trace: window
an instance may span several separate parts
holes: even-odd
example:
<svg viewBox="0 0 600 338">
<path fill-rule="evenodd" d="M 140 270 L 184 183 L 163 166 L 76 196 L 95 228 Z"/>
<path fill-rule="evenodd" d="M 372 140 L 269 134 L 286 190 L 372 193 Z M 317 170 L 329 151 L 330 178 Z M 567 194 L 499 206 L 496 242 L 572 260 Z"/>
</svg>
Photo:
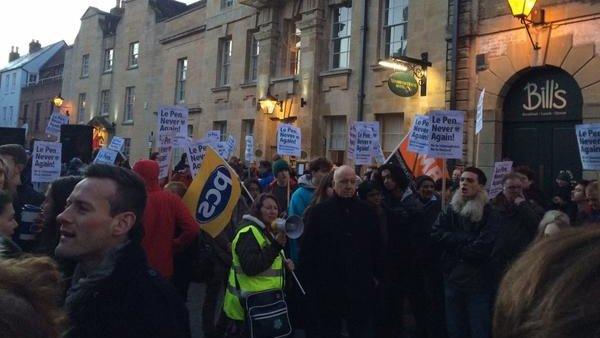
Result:
<svg viewBox="0 0 600 338">
<path fill-rule="evenodd" d="M 2 126 L 6 126 L 7 116 L 7 107 L 3 107 L 2 120 L 3 121 L 4 121 L 2 125 Z"/>
<path fill-rule="evenodd" d="M 103 90 L 101 91 L 100 102 L 100 106 L 99 115 L 102 116 L 109 116 L 110 102 L 110 90 Z"/>
<path fill-rule="evenodd" d="M 132 42 L 134 43 L 130 43 L 129 48 L 128 67 L 130 68 L 134 68 L 138 67 L 139 55 L 139 42 Z"/>
<path fill-rule="evenodd" d="M 234 0 L 221 0 L 221 8 L 223 9 L 232 7 L 234 3 Z"/>
<path fill-rule="evenodd" d="M 249 43 L 248 52 L 248 60 L 247 67 L 246 82 L 257 82 L 258 68 L 259 44 L 259 42 L 254 36 L 255 31 L 250 31 L 248 38 Z"/>
<path fill-rule="evenodd" d="M 9 91 L 10 75 L 11 74 L 6 74 L 5 77 L 4 89 L 5 93 L 8 93 Z"/>
<path fill-rule="evenodd" d="M 346 151 L 346 140 L 347 136 L 346 127 L 346 118 L 343 116 L 336 116 L 328 118 L 329 125 L 328 132 L 329 130 L 328 141 L 328 146 L 329 150 L 335 150 Z"/>
<path fill-rule="evenodd" d="M 77 123 L 83 123 L 85 119 L 86 105 L 86 94 L 84 93 L 80 93 L 79 95 L 78 104 L 78 108 Z"/>
<path fill-rule="evenodd" d="M 232 42 L 231 38 L 228 38 L 220 40 L 219 77 L 218 80 L 218 86 L 225 86 L 229 85 L 230 81 L 230 68 L 232 52 Z"/>
<path fill-rule="evenodd" d="M 299 74 L 301 58 L 301 31 L 296 26 L 294 21 L 290 20 L 286 20 L 285 27 L 287 39 L 284 42 L 285 45 L 281 52 L 285 53 L 283 56 L 284 63 L 283 66 L 283 76 L 291 76 Z"/>
<path fill-rule="evenodd" d="M 384 56 L 387 58 L 391 57 L 395 54 L 405 55 L 407 43 L 408 9 L 409 0 L 386 0 L 386 5 L 384 11 L 384 27 L 383 25 L 385 39 L 384 52 Z"/>
<path fill-rule="evenodd" d="M 81 76 L 82 77 L 87 77 L 89 74 L 89 54 L 87 54 L 82 56 Z"/>
<path fill-rule="evenodd" d="M 130 154 L 131 142 L 131 138 L 124 138 L 124 142 L 123 151 L 122 150 L 123 156 L 124 154 L 126 158 L 129 158 Z"/>
<path fill-rule="evenodd" d="M 333 9 L 333 22 L 331 38 L 332 61 L 331 66 L 333 69 L 340 68 L 348 68 L 349 66 L 350 45 L 351 27 L 351 16 L 352 14 L 351 7 L 338 7 Z"/>
<path fill-rule="evenodd" d="M 39 131 L 39 126 L 40 118 L 42 103 L 36 103 L 35 121 L 34 126 L 35 131 Z"/>
<path fill-rule="evenodd" d="M 127 87 L 126 90 L 125 95 L 124 116 L 124 122 L 133 122 L 133 111 L 135 100 L 135 87 Z"/>
<path fill-rule="evenodd" d="M 185 85 L 187 76 L 188 58 L 182 58 L 177 61 L 177 74 L 175 94 L 175 104 L 184 103 L 185 99 Z"/>
<path fill-rule="evenodd" d="M 254 134 L 254 125 L 255 121 L 252 119 L 248 119 L 246 120 L 242 120 L 242 133 L 240 141 L 240 147 L 241 153 L 243 157 L 244 162 L 246 160 L 245 155 L 245 144 L 246 136 L 253 136 Z"/>
<path fill-rule="evenodd" d="M 404 134 L 404 116 L 401 112 L 400 114 L 382 114 L 377 116 L 377 120 L 379 121 L 380 125 L 381 140 L 381 144 L 383 151 L 387 153 L 392 152 L 401 141 Z"/>
<path fill-rule="evenodd" d="M 111 49 L 106 49 L 104 55 L 104 64 L 103 71 L 106 72 L 111 72 L 113 67 L 113 59 L 114 51 L 111 47 Z"/>
<path fill-rule="evenodd" d="M 28 85 L 33 85 L 37 83 L 37 74 L 29 74 L 28 79 Z"/>
<path fill-rule="evenodd" d="M 13 93 L 16 89 L 16 73 L 13 73 L 12 76 L 12 85 L 11 90 Z"/>
<path fill-rule="evenodd" d="M 219 130 L 220 132 L 220 141 L 226 141 L 227 139 L 227 121 L 216 121 L 214 122 L 213 123 L 213 130 Z"/>
<path fill-rule="evenodd" d="M 9 106 L 9 120 L 11 124 L 12 126 L 13 124 L 13 118 L 14 112 L 14 108 L 13 106 Z"/>
</svg>

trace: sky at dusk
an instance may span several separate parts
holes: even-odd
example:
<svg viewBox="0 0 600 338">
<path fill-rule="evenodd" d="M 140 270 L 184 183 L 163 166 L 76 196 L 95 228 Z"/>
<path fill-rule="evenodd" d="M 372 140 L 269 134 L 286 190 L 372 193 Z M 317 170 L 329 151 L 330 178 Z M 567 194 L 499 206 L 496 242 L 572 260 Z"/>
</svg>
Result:
<svg viewBox="0 0 600 338">
<path fill-rule="evenodd" d="M 18 46 L 20 55 L 27 55 L 29 43 L 32 39 L 39 40 L 42 46 L 63 40 L 68 44 L 72 44 L 78 32 L 81 18 L 87 8 L 92 6 L 104 11 L 108 11 L 115 6 L 116 0 L 1 0 L 0 5 L 0 25 L 2 29 L 0 35 L 0 69 L 8 63 L 8 57 L 12 46 Z M 185 3 L 192 3 L 197 0 L 178 0 Z"/>
</svg>

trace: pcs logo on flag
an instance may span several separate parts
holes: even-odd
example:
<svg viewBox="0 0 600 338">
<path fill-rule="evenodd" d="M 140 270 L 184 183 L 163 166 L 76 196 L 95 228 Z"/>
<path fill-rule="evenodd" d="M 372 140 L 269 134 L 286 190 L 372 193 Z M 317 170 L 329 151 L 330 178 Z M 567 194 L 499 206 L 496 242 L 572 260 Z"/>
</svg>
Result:
<svg viewBox="0 0 600 338">
<path fill-rule="evenodd" d="M 220 165 L 209 175 L 208 179 L 199 196 L 196 217 L 197 220 L 200 224 L 209 222 L 219 216 L 224 211 L 228 204 L 232 193 L 232 181 L 230 172 L 225 166 Z"/>
</svg>

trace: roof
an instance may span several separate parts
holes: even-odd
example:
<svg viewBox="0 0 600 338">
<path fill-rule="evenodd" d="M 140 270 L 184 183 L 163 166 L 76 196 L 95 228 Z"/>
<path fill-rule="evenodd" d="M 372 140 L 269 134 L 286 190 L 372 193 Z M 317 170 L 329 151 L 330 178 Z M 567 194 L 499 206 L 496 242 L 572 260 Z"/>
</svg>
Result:
<svg viewBox="0 0 600 338">
<path fill-rule="evenodd" d="M 66 44 L 62 39 L 61 41 L 48 45 L 33 53 L 28 54 L 21 57 L 7 64 L 4 68 L 0 69 L 0 72 L 4 72 L 20 68 L 24 66 L 55 46 L 61 44 Z"/>
</svg>

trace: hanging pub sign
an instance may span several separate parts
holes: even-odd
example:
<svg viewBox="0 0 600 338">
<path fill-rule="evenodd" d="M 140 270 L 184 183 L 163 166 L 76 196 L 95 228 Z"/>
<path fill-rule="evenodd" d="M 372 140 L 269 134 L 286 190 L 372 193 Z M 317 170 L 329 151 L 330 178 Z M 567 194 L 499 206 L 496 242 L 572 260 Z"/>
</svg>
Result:
<svg viewBox="0 0 600 338">
<path fill-rule="evenodd" d="M 504 104 L 504 120 L 508 122 L 568 121 L 581 119 L 583 102 L 581 90 L 571 75 L 561 69 L 553 67 L 537 67 L 525 74 L 512 86 L 507 94 Z"/>
<path fill-rule="evenodd" d="M 419 86 L 412 72 L 408 71 L 399 71 L 391 74 L 388 80 L 388 86 L 393 93 L 399 96 L 404 97 L 412 97 L 417 93 Z"/>
</svg>

